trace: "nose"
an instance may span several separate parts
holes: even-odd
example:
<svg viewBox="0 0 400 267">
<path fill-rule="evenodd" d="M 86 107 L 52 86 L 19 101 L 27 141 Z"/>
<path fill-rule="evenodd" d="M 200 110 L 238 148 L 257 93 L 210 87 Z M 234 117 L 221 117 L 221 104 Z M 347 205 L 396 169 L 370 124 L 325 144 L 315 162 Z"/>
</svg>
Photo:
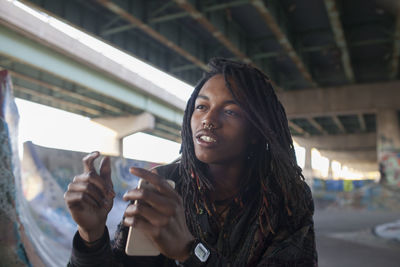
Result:
<svg viewBox="0 0 400 267">
<path fill-rule="evenodd" d="M 213 130 L 211 129 L 216 129 L 220 127 L 220 124 L 218 116 L 218 112 L 214 110 L 210 109 L 203 117 L 201 122 L 204 129 Z"/>
</svg>

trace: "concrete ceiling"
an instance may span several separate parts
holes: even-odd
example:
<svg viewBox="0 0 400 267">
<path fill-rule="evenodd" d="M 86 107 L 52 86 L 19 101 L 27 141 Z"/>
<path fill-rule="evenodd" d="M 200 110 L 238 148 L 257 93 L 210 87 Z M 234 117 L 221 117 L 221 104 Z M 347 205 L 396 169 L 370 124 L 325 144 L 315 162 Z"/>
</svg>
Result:
<svg viewBox="0 0 400 267">
<path fill-rule="evenodd" d="M 400 110 L 399 81 L 400 27 L 400 13 L 399 2 L 394 0 L 314 0 L 310 1 L 294 0 L 204 0 L 200 1 L 178 0 L 169 1 L 161 0 L 31 0 L 23 2 L 65 21 L 151 64 L 168 73 L 194 85 L 206 68 L 206 63 L 211 57 L 220 56 L 237 59 L 254 64 L 266 72 L 272 80 L 287 111 L 290 127 L 294 136 L 305 138 L 322 150 L 325 141 L 315 142 L 311 139 L 330 137 L 336 144 L 342 139 L 353 135 L 370 137 L 376 133 L 376 110 L 388 103 L 395 109 Z M 31 87 L 53 85 L 44 73 L 34 77 L 24 72 L 24 76 L 16 76 L 17 85 L 24 80 L 32 83 Z M 68 108 L 72 111 L 80 104 L 86 107 L 80 111 L 93 118 L 90 110 L 95 103 L 76 103 L 67 97 L 74 97 L 69 95 L 60 99 L 74 104 Z M 0 63 L 4 68 L 17 67 L 9 58 L 2 57 Z M 112 116 L 116 112 L 104 108 L 97 111 Z M 367 148 L 372 151 L 377 142 Z M 64 83 L 65 88 L 74 87 Z M 368 161 L 377 159 L 369 156 Z"/>
</svg>

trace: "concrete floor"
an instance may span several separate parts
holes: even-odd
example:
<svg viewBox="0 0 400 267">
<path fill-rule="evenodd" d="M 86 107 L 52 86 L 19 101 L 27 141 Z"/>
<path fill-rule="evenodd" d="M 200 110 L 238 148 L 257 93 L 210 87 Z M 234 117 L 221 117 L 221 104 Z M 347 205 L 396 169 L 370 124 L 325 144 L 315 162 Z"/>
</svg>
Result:
<svg viewBox="0 0 400 267">
<path fill-rule="evenodd" d="M 314 218 L 317 247 L 319 259 L 319 267 L 356 267 L 360 266 L 365 267 L 400 267 L 400 242 L 386 240 L 378 237 L 373 234 L 373 227 L 377 225 L 398 220 L 400 217 L 400 212 L 356 210 L 345 210 L 337 208 L 331 208 L 322 210 L 316 210 Z"/>
</svg>

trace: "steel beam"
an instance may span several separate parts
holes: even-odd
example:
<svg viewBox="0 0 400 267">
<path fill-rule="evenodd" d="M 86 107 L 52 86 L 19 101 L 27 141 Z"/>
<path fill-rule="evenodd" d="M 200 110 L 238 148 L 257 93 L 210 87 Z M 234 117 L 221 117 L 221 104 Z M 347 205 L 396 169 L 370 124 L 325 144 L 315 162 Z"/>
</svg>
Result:
<svg viewBox="0 0 400 267">
<path fill-rule="evenodd" d="M 135 25 L 129 24 L 127 25 L 119 26 L 114 28 L 106 29 L 100 32 L 101 37 L 102 36 L 106 36 L 118 33 L 129 30 L 136 28 L 138 27 Z"/>
<path fill-rule="evenodd" d="M 153 18 L 149 19 L 149 24 L 153 24 L 163 22 L 169 21 L 181 18 L 190 16 L 191 15 L 187 12 L 181 12 L 155 17 L 156 14 L 161 13 L 157 11 L 152 14 Z M 248 4 L 248 0 L 237 0 L 239 1 L 235 1 L 221 4 L 217 4 L 205 7 L 202 11 L 202 12 L 207 13 L 214 12 L 216 11 Z M 164 5 L 170 7 L 170 3 L 174 3 L 171 1 Z"/>
<path fill-rule="evenodd" d="M 166 132 L 160 129 L 154 128 L 156 129 L 154 129 L 150 131 L 145 131 L 145 133 L 146 133 L 160 137 L 170 140 L 175 142 L 180 143 L 182 142 L 181 137 L 178 135 L 173 134 L 168 132 Z"/>
<path fill-rule="evenodd" d="M 144 32 L 162 44 L 165 45 L 189 61 L 192 62 L 204 70 L 208 69 L 207 65 L 202 61 L 194 56 L 190 53 L 171 41 L 163 35 L 158 32 L 142 21 L 138 18 L 127 12 L 121 7 L 109 0 L 96 0 L 98 3 L 112 12 L 120 16 L 127 21 L 141 29 Z"/>
<path fill-rule="evenodd" d="M 290 59 L 293 61 L 297 68 L 305 79 L 307 81 L 314 87 L 318 86 L 310 74 L 305 65 L 297 53 L 287 37 L 282 30 L 271 13 L 262 0 L 250 0 L 250 2 L 256 9 L 277 39 L 279 43 L 285 51 Z"/>
<path fill-rule="evenodd" d="M 232 7 L 236 7 L 248 4 L 248 0 L 239 0 L 235 1 L 231 1 L 226 3 L 217 4 L 205 7 L 203 11 L 206 12 L 213 12 L 215 11 L 227 9 Z"/>
<path fill-rule="evenodd" d="M 366 123 L 362 113 L 358 113 L 357 115 L 360 126 L 362 132 L 365 132 L 366 130 Z"/>
<path fill-rule="evenodd" d="M 307 146 L 314 147 L 318 149 L 329 150 L 349 150 L 347 151 L 356 150 L 363 150 L 372 148 L 376 148 L 377 137 L 376 133 L 359 133 L 357 134 L 347 134 L 310 136 L 308 137 L 301 137 L 299 136 L 295 137 L 297 143 L 302 146 Z"/>
<path fill-rule="evenodd" d="M 172 67 L 170 70 L 170 72 L 174 73 L 182 71 L 191 70 L 197 68 L 197 66 L 193 64 L 187 64 L 189 65 L 184 65 L 176 67 Z"/>
<path fill-rule="evenodd" d="M 296 124 L 292 121 L 288 119 L 288 123 L 289 127 L 293 128 L 295 131 L 306 136 L 309 136 L 309 133 L 307 132 L 302 128 Z"/>
<path fill-rule="evenodd" d="M 178 13 L 170 14 L 162 16 L 149 19 L 149 24 L 153 24 L 165 22 L 181 18 L 188 17 L 189 15 L 189 13 L 187 12 L 180 12 Z"/>
<path fill-rule="evenodd" d="M 176 135 L 180 136 L 180 129 L 175 128 L 167 125 L 165 124 L 157 123 L 155 127 L 159 129 L 163 130 L 172 134 L 178 134 Z"/>
<path fill-rule="evenodd" d="M 0 44 L 0 53 L 13 60 L 51 74 L 64 80 L 71 81 L 92 93 L 94 92 L 130 107 L 143 111 L 149 112 L 160 118 L 181 126 L 185 103 L 149 81 L 143 78 L 114 61 L 48 24 L 24 10 L 17 7 L 11 2 L 5 1 L 0 1 Z"/>
<path fill-rule="evenodd" d="M 71 91 L 67 89 L 59 87 L 49 83 L 33 78 L 29 76 L 12 71 L 8 70 L 11 75 L 11 79 L 15 77 L 35 84 L 47 88 L 52 91 L 58 93 L 77 99 L 90 104 L 96 106 L 101 109 L 108 110 L 113 113 L 120 114 L 124 112 L 120 109 L 115 107 L 96 99 L 88 97 L 76 92 Z"/>
<path fill-rule="evenodd" d="M 138 132 L 150 131 L 154 129 L 155 125 L 155 117 L 149 113 L 145 112 L 138 115 L 132 115 L 116 117 L 98 117 L 91 120 L 102 125 L 116 132 L 116 138 L 120 139 L 135 133 Z"/>
<path fill-rule="evenodd" d="M 307 118 L 308 122 L 315 128 L 324 135 L 327 135 L 328 134 L 326 130 L 313 118 Z"/>
<path fill-rule="evenodd" d="M 396 20 L 394 36 L 393 45 L 393 50 L 391 62 L 390 67 L 390 78 L 394 80 L 398 77 L 399 68 L 400 52 L 400 5 L 396 5 L 397 9 L 396 16 Z"/>
<path fill-rule="evenodd" d="M 209 32 L 221 43 L 230 51 L 237 57 L 246 63 L 252 63 L 251 59 L 244 53 L 220 30 L 214 25 L 199 11 L 189 2 L 191 1 L 183 0 L 174 0 L 179 7 L 180 7 L 190 14 L 190 16 L 206 29 Z"/>
<path fill-rule="evenodd" d="M 40 99 L 53 103 L 51 106 L 62 109 L 68 111 L 74 110 L 74 113 L 87 114 L 91 117 L 95 117 L 99 116 L 103 113 L 95 109 L 90 108 L 82 104 L 74 103 L 60 99 L 56 98 L 53 96 L 43 93 L 39 92 L 35 90 L 24 87 L 18 85 L 14 85 L 14 89 L 16 93 L 15 95 L 18 97 L 22 94 L 21 93 L 29 95 L 32 97 L 31 99 L 27 99 L 32 101 L 32 98 L 39 100 L 38 102 L 43 102 L 38 99 Z"/>
<path fill-rule="evenodd" d="M 343 124 L 338 117 L 339 116 L 333 115 L 332 118 L 336 125 L 339 129 L 341 133 L 346 133 L 346 130 Z"/>
<path fill-rule="evenodd" d="M 341 115 L 362 113 L 364 114 L 375 113 L 377 109 L 400 109 L 400 85 L 400 81 L 392 81 L 394 82 L 375 83 L 324 88 L 322 89 L 312 89 L 284 92 L 277 93 L 279 99 L 285 108 L 286 113 L 288 118 L 320 117 L 336 115 Z"/>
<path fill-rule="evenodd" d="M 337 46 L 338 46 L 341 52 L 341 57 L 344 70 L 346 76 L 350 83 L 355 83 L 355 78 L 353 70 L 351 63 L 349 51 L 347 46 L 347 42 L 344 33 L 341 21 L 340 20 L 340 15 L 336 6 L 335 0 L 324 0 L 329 19 Z"/>
</svg>

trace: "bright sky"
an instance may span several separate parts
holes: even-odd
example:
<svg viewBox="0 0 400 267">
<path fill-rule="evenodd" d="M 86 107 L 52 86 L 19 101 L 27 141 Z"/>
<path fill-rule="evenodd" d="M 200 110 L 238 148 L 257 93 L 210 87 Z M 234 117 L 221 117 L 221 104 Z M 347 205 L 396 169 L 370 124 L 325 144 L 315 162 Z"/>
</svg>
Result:
<svg viewBox="0 0 400 267">
<path fill-rule="evenodd" d="M 20 99 L 16 99 L 16 103 L 20 114 L 19 135 L 20 151 L 22 151 L 22 143 L 29 140 L 38 145 L 55 148 L 85 152 L 100 151 L 108 154 L 116 152 L 115 132 L 105 127 L 93 122 L 88 118 L 61 110 L 38 104 Z M 165 163 L 171 162 L 179 156 L 179 152 L 180 144 L 143 133 L 138 133 L 124 138 L 124 156 L 131 158 L 149 161 Z"/>
</svg>

